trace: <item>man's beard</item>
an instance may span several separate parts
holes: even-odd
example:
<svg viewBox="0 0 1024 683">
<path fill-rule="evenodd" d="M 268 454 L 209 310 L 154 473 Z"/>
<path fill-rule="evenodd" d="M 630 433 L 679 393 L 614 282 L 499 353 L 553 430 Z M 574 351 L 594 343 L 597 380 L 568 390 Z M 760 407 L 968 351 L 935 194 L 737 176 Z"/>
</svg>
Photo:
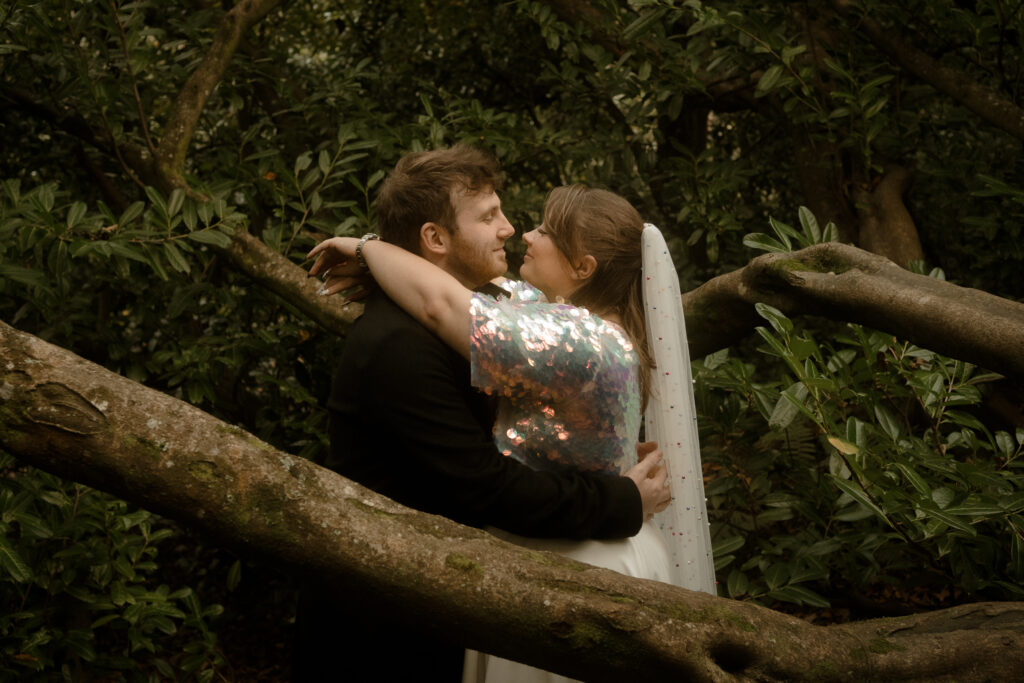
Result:
<svg viewBox="0 0 1024 683">
<path fill-rule="evenodd" d="M 471 246 L 457 239 L 453 244 L 451 256 L 447 264 L 449 272 L 461 281 L 467 284 L 472 288 L 478 287 L 503 274 L 504 270 L 496 272 L 500 267 L 496 262 L 494 251 L 489 246 L 479 245 Z"/>
</svg>

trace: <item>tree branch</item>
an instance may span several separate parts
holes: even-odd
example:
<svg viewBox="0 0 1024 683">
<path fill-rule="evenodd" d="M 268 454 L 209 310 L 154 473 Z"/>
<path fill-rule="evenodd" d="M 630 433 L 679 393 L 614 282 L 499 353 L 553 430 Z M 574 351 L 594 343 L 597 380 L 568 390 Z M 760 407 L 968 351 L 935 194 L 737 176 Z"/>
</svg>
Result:
<svg viewBox="0 0 1024 683">
<path fill-rule="evenodd" d="M 186 185 L 183 176 L 186 154 L 206 102 L 223 75 L 244 33 L 279 4 L 281 0 L 240 0 L 225 16 L 205 57 L 187 81 L 176 99 L 157 150 L 156 162 L 165 190 Z"/>
<path fill-rule="evenodd" d="M 855 18 L 856 24 L 862 28 L 875 45 L 888 54 L 905 69 L 927 83 L 951 97 L 987 121 L 1019 139 L 1024 140 L 1024 111 L 1012 101 L 985 87 L 962 72 L 942 65 L 928 55 L 886 30 L 868 14 L 860 14 L 855 17 L 849 12 L 851 4 L 850 0 L 832 0 L 832 5 L 838 12 Z"/>
<path fill-rule="evenodd" d="M 318 280 L 309 278 L 306 271 L 247 232 L 239 230 L 233 235 L 230 246 L 221 250 L 235 269 L 251 278 L 258 284 L 281 297 L 284 301 L 294 306 L 326 330 L 345 336 L 348 326 L 362 314 L 362 304 L 342 305 L 342 298 L 337 296 L 322 296 L 318 294 L 322 283 Z"/>
<path fill-rule="evenodd" d="M 923 615 L 821 628 L 767 609 L 594 568 L 551 553 L 538 552 L 504 543 L 481 531 L 403 507 L 306 460 L 285 454 L 185 403 L 127 380 L 57 347 L 0 323 L 0 446 L 27 463 L 113 493 L 320 582 L 337 598 L 389 611 L 398 622 L 444 632 L 465 645 L 588 680 L 996 680 L 1009 680 L 1024 666 L 1024 603 L 968 605 Z"/>
<path fill-rule="evenodd" d="M 773 305 L 789 315 L 812 314 L 842 321 L 853 322 L 884 331 L 928 349 L 1008 375 L 1024 378 L 1024 304 L 907 271 L 887 259 L 841 243 L 827 243 L 786 254 L 770 254 L 757 257 L 742 269 L 717 277 L 683 296 L 688 329 L 695 330 L 690 339 L 692 356 L 699 356 L 732 344 L 749 334 L 754 324 L 763 324 L 752 308 L 757 301 Z M 713 333 L 701 333 L 701 327 L 718 327 Z"/>
</svg>

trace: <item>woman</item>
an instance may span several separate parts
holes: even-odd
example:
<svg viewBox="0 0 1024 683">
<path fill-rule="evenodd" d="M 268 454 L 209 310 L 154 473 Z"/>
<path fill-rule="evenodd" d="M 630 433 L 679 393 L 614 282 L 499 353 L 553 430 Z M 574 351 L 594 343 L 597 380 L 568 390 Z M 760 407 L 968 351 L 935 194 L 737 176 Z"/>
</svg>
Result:
<svg viewBox="0 0 1024 683">
<path fill-rule="evenodd" d="M 572 541 L 505 538 L 530 547 L 556 551 L 582 561 L 636 576 L 714 592 L 713 578 L 689 382 L 678 285 L 663 239 L 653 226 L 645 227 L 634 207 L 614 193 L 576 185 L 553 190 L 545 206 L 543 225 L 524 235 L 527 249 L 520 275 L 530 284 L 504 282 L 512 298 L 503 300 L 471 292 L 450 275 L 421 258 L 392 245 L 362 240 L 358 255 L 354 238 L 333 238 L 317 246 L 309 255 L 322 254 L 311 271 L 317 273 L 324 262 L 361 256 L 377 282 L 394 301 L 471 361 L 473 384 L 500 397 L 494 440 L 505 454 L 540 469 L 570 465 L 583 469 L 621 472 L 635 464 L 642 409 L 648 403 L 648 439 L 663 441 L 662 450 L 688 456 L 669 464 L 674 500 L 671 517 L 658 524 L 647 522 L 637 536 L 619 541 Z M 487 680 L 544 680 L 545 673 L 490 657 Z M 648 324 L 659 355 L 656 371 L 648 343 Z M 332 275 L 328 289 L 338 290 L 348 279 Z M 655 416 L 656 408 L 667 404 L 676 418 Z M 645 316 L 645 289 L 652 315 Z M 678 357 L 670 365 L 661 355 Z"/>
</svg>

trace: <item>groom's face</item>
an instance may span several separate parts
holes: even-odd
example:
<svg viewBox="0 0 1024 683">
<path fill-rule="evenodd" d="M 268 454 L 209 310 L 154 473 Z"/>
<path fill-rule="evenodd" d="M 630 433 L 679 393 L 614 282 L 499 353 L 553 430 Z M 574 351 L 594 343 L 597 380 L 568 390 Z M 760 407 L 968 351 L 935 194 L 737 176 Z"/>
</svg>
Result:
<svg viewBox="0 0 1024 683">
<path fill-rule="evenodd" d="M 500 199 L 495 192 L 488 190 L 469 194 L 460 188 L 452 192 L 453 207 L 455 211 L 456 229 L 452 234 L 445 269 L 469 288 L 478 287 L 505 273 L 507 269 L 506 255 L 504 248 L 505 241 L 514 234 L 514 229 L 502 212 Z"/>
</svg>

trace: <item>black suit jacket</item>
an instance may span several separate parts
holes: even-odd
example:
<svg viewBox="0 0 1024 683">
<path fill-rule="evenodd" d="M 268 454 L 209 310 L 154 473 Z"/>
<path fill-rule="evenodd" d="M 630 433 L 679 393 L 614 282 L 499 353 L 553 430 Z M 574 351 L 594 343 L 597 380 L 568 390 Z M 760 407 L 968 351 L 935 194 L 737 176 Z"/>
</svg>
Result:
<svg viewBox="0 0 1024 683">
<path fill-rule="evenodd" d="M 378 291 L 367 300 L 364 314 L 349 331 L 329 400 L 331 450 L 326 465 L 339 473 L 405 505 L 474 526 L 492 525 L 527 537 L 616 538 L 636 534 L 642 523 L 642 505 L 637 487 L 628 478 L 575 472 L 539 472 L 499 453 L 491 437 L 493 414 L 489 400 L 470 386 L 469 363 Z M 445 680 L 457 683 L 461 678 L 463 647 L 444 639 L 444 634 L 399 626 L 394 618 L 359 602 L 360 587 L 351 586 L 352 601 L 334 602 L 314 587 L 301 590 L 294 645 L 293 683 L 373 680 L 384 681 Z"/>
<path fill-rule="evenodd" d="M 386 297 L 378 291 L 367 301 L 364 314 L 352 327 L 345 344 L 329 402 L 331 451 L 326 465 L 343 475 L 410 507 L 445 516 L 471 526 L 491 525 L 529 537 L 618 538 L 634 535 L 642 525 L 642 505 L 636 485 L 628 478 L 580 472 L 567 468 L 559 472 L 538 472 L 498 452 L 492 438 L 493 411 L 487 397 L 470 386 L 469 363 Z"/>
</svg>

